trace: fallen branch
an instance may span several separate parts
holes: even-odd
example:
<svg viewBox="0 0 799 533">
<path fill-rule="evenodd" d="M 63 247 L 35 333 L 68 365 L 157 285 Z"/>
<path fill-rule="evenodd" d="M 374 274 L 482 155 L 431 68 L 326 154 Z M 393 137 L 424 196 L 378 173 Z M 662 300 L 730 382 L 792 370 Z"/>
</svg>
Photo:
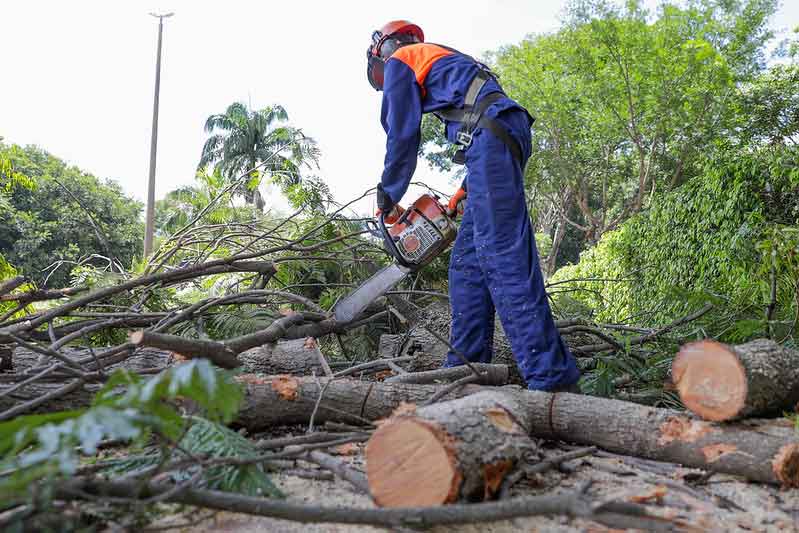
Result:
<svg viewBox="0 0 799 533">
<path fill-rule="evenodd" d="M 169 271 L 136 278 L 119 284 L 99 289 L 47 311 L 26 322 L 23 327 L 15 330 L 32 330 L 72 311 L 114 295 L 139 287 L 159 283 L 163 284 L 184 281 L 198 277 L 224 273 L 243 272 L 256 272 L 262 275 L 271 276 L 277 271 L 272 261 L 246 261 L 229 258 L 189 266 Z M 0 341 L 6 340 L 1 336 L 4 331 L 0 330 Z"/>
<path fill-rule="evenodd" d="M 713 304 L 708 303 L 696 312 L 690 314 L 680 318 L 665 326 L 654 331 L 628 339 L 624 344 L 631 345 L 640 345 L 654 340 L 658 338 L 680 326 L 698 319 L 714 308 Z M 593 353 L 610 350 L 616 348 L 612 344 L 606 343 L 581 346 L 574 348 L 581 353 Z"/>
<path fill-rule="evenodd" d="M 626 503 L 609 503 L 595 507 L 583 490 L 567 494 L 528 497 L 480 504 L 443 506 L 430 508 L 378 509 L 315 506 L 247 496 L 224 492 L 185 487 L 180 491 L 172 493 L 163 501 L 207 508 L 289 520 L 305 523 L 328 523 L 359 524 L 390 527 L 411 527 L 424 528 L 439 525 L 452 525 L 470 523 L 482 523 L 536 515 L 559 515 L 593 520 L 612 527 L 636 528 L 654 531 L 671 531 L 680 526 L 678 522 L 648 514 L 643 506 Z M 175 486 L 134 481 L 110 481 L 78 478 L 66 482 L 57 492 L 57 498 L 68 500 L 83 500 L 90 496 L 121 498 L 150 498 L 163 495 L 173 490 Z"/>
<path fill-rule="evenodd" d="M 444 368 L 434 370 L 418 372 L 411 372 L 390 377 L 384 380 L 389 383 L 402 383 L 425 384 L 455 381 L 474 374 L 470 369 L 464 366 L 456 366 L 458 367 Z M 472 363 L 473 366 L 479 373 L 475 380 L 478 384 L 496 386 L 507 384 L 509 372 L 507 365 L 497 364 Z"/>
<path fill-rule="evenodd" d="M 5 295 L 26 283 L 29 280 L 23 276 L 16 276 L 0 283 L 0 295 Z"/>
<path fill-rule="evenodd" d="M 543 473 L 552 468 L 557 467 L 565 462 L 591 455 L 598 451 L 595 446 L 589 447 L 563 453 L 556 456 L 547 458 L 533 465 L 525 465 L 515 471 L 506 477 L 503 483 L 499 498 L 504 499 L 509 497 L 512 486 L 525 477 Z"/>
<path fill-rule="evenodd" d="M 336 458 L 320 451 L 314 450 L 301 457 L 302 459 L 316 464 L 332 472 L 338 477 L 347 481 L 364 494 L 370 495 L 368 482 L 364 474 L 355 470 Z"/>
<path fill-rule="evenodd" d="M 299 313 L 293 313 L 274 321 L 271 325 L 261 331 L 224 341 L 218 341 L 195 339 L 143 330 L 131 333 L 128 341 L 137 346 L 148 346 L 172 351 L 189 358 L 206 358 L 222 368 L 235 368 L 241 364 L 236 357 L 239 353 L 252 348 L 276 341 L 284 337 L 288 328 L 304 320 L 304 315 Z"/>
</svg>

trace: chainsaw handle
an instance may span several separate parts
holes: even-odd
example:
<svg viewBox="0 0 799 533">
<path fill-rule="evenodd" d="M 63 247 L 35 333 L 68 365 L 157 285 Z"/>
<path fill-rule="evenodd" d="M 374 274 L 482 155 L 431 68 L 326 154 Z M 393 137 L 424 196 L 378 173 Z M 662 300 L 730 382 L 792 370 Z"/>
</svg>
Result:
<svg viewBox="0 0 799 533">
<path fill-rule="evenodd" d="M 385 246 L 390 255 L 392 255 L 397 262 L 401 265 L 408 268 L 413 268 L 413 265 L 404 260 L 398 249 L 394 240 L 385 224 L 385 213 L 381 212 L 378 217 L 378 225 L 384 241 Z M 410 211 L 410 209 L 401 215 L 406 217 L 406 213 Z"/>
</svg>

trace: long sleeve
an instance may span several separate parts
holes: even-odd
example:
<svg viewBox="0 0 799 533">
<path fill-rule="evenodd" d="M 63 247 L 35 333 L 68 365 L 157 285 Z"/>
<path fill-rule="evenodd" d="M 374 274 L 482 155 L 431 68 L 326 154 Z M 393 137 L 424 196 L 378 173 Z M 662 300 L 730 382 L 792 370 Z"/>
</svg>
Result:
<svg viewBox="0 0 799 533">
<path fill-rule="evenodd" d="M 387 135 L 386 153 L 381 181 L 383 188 L 395 203 L 399 202 L 406 192 L 417 165 L 417 155 L 421 135 L 420 128 L 422 113 L 422 102 L 421 89 L 412 70 L 404 62 L 389 59 L 385 67 L 381 122 Z"/>
</svg>

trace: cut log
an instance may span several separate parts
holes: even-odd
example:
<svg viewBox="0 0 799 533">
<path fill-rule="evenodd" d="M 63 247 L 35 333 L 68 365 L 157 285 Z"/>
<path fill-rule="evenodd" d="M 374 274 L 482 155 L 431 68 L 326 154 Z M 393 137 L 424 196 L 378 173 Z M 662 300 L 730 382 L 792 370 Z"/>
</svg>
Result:
<svg viewBox="0 0 799 533">
<path fill-rule="evenodd" d="M 792 427 L 762 421 L 733 424 L 721 424 L 694 419 L 684 413 L 614 400 L 564 393 L 554 394 L 538 391 L 521 391 L 510 388 L 480 392 L 481 396 L 488 395 L 507 409 L 512 420 L 526 426 L 531 436 L 597 446 L 613 452 L 661 461 L 671 462 L 715 472 L 742 476 L 750 480 L 799 488 L 799 438 Z M 430 436 L 419 430 L 405 435 L 394 431 L 392 439 L 383 434 L 381 446 L 391 447 L 391 440 L 397 441 L 393 460 L 395 465 L 408 465 L 420 459 L 412 453 L 423 448 L 422 444 L 430 440 Z M 473 398 L 451 400 L 448 406 L 438 405 L 438 409 L 450 411 L 453 425 L 460 418 L 473 416 L 470 411 Z M 498 448 L 504 444 L 504 439 L 492 437 L 493 445 Z M 367 453 L 367 472 L 373 468 Z M 420 441 L 418 445 L 405 443 L 408 439 Z M 512 395 L 515 403 L 501 396 Z"/>
<path fill-rule="evenodd" d="M 242 366 L 247 372 L 271 375 L 279 374 L 308 375 L 315 373 L 320 376 L 324 373 L 321 364 L 321 353 L 317 342 L 310 336 L 306 339 L 296 339 L 267 344 L 240 353 L 237 357 Z"/>
<path fill-rule="evenodd" d="M 400 413 L 380 425 L 369 441 L 366 449 L 368 481 L 371 493 L 377 504 L 386 507 L 427 507 L 461 500 L 472 501 L 487 499 L 497 494 L 506 474 L 512 471 L 521 459 L 528 459 L 537 452 L 537 446 L 527 434 L 528 420 L 517 420 L 515 416 L 523 416 L 526 412 L 513 395 L 486 393 L 472 395 L 453 402 L 446 402 L 418 408 L 408 407 L 399 409 Z"/>
<path fill-rule="evenodd" d="M 705 420 L 724 421 L 796 410 L 799 399 L 799 352 L 785 348 L 767 338 L 736 346 L 731 346 L 708 340 L 691 343 L 682 347 L 672 364 L 672 377 L 681 399 L 687 408 Z"/>
<path fill-rule="evenodd" d="M 679 464 L 715 472 L 742 476 L 750 480 L 799 488 L 799 437 L 791 425 L 781 426 L 769 422 L 722 424 L 695 419 L 683 412 L 640 405 L 622 401 L 566 393 L 552 394 L 539 391 L 527 391 L 525 402 L 533 420 L 532 433 L 538 437 L 556 439 L 597 446 L 617 453 Z"/>
<path fill-rule="evenodd" d="M 436 385 L 396 384 L 377 382 L 367 382 L 346 378 L 321 378 L 284 376 L 264 376 L 245 374 L 235 378 L 246 385 L 244 400 L 235 423 L 254 431 L 280 425 L 307 424 L 312 414 L 316 411 L 314 421 L 318 424 L 328 421 L 361 424 L 387 417 L 402 403 L 423 403 L 443 387 Z M 479 385 L 469 385 L 447 394 L 446 399 L 457 398 L 481 389 Z"/>
</svg>

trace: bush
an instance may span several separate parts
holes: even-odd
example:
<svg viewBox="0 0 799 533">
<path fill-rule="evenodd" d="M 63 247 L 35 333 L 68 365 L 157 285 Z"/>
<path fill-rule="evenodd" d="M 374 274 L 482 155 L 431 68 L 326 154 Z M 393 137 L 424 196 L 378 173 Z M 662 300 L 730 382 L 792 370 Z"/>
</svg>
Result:
<svg viewBox="0 0 799 533">
<path fill-rule="evenodd" d="M 695 309 L 704 300 L 717 304 L 712 316 L 714 333 L 735 342 L 763 331 L 770 294 L 772 274 L 777 286 L 777 304 L 772 319 L 774 327 L 789 335 L 796 309 L 799 239 L 796 226 L 799 219 L 799 148 L 783 148 L 747 154 L 734 153 L 707 162 L 702 174 L 678 189 L 655 199 L 647 210 L 632 218 L 615 231 L 605 234 L 597 246 L 582 253 L 578 264 L 560 268 L 550 281 L 571 292 L 563 293 L 591 307 L 598 321 L 619 322 L 635 321 L 653 326 L 662 325 Z M 573 279 L 595 279 L 603 281 L 566 281 Z"/>
</svg>

